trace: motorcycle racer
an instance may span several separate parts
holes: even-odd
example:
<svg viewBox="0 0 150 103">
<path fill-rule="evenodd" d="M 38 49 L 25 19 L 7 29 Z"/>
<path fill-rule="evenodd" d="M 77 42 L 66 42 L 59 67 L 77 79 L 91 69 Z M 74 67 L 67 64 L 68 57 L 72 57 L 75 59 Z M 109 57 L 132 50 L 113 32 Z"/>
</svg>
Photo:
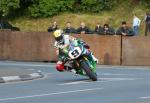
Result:
<svg viewBox="0 0 150 103">
<path fill-rule="evenodd" d="M 67 67 L 66 69 L 64 65 L 64 64 L 66 61 L 66 57 L 62 50 L 65 48 L 67 48 L 71 42 L 75 42 L 75 41 L 83 45 L 84 47 L 90 51 L 89 49 L 90 48 L 83 40 L 75 38 L 75 37 L 69 35 L 65 35 L 62 30 L 59 29 L 59 30 L 54 31 L 53 35 L 56 41 L 55 40 L 54 46 L 56 49 L 56 53 L 58 56 L 58 62 L 56 64 L 56 69 L 61 72 L 64 71 L 68 71 Z M 98 62 L 98 59 L 93 56 L 91 52 L 88 52 L 91 54 L 89 54 L 94 61 L 97 62 Z"/>
</svg>

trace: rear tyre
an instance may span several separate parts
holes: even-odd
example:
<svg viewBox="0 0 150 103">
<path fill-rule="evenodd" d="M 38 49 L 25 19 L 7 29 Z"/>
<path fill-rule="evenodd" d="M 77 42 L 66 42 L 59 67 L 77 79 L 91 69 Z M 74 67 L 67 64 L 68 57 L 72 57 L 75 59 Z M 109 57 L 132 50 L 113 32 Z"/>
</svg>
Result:
<svg viewBox="0 0 150 103">
<path fill-rule="evenodd" d="M 80 65 L 81 67 L 89 77 L 91 79 L 94 81 L 97 81 L 97 77 L 96 73 L 93 72 L 90 68 L 89 64 L 83 60 L 83 61 L 80 62 Z"/>
</svg>

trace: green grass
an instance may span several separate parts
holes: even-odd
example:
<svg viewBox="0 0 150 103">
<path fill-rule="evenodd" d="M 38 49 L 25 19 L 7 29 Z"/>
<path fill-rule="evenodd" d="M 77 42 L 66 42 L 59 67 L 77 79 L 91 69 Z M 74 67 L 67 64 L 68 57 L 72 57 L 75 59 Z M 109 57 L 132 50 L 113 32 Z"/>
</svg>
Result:
<svg viewBox="0 0 150 103">
<path fill-rule="evenodd" d="M 121 25 L 121 21 L 125 20 L 126 21 L 127 21 L 129 26 L 133 26 L 132 25 L 133 14 L 136 13 L 137 16 L 142 20 L 140 28 L 140 34 L 143 35 L 144 35 L 144 28 L 145 23 L 143 22 L 146 10 L 145 8 L 138 5 L 133 7 L 134 6 L 130 6 L 130 4 L 127 4 L 125 5 L 122 4 L 112 10 L 113 11 L 108 11 L 102 12 L 98 14 L 94 14 L 72 13 L 65 13 L 49 18 L 41 18 L 35 19 L 27 17 L 23 17 L 17 18 L 13 20 L 11 20 L 11 23 L 20 28 L 22 32 L 23 31 L 47 31 L 47 29 L 51 24 L 53 21 L 57 21 L 58 24 L 60 28 L 64 28 L 67 21 L 71 21 L 73 26 L 73 27 L 77 28 L 80 26 L 80 22 L 84 21 L 86 24 L 88 26 L 93 29 L 95 28 L 97 22 L 98 24 L 98 22 L 102 25 L 105 23 L 109 23 L 110 25 L 116 29 Z"/>
</svg>

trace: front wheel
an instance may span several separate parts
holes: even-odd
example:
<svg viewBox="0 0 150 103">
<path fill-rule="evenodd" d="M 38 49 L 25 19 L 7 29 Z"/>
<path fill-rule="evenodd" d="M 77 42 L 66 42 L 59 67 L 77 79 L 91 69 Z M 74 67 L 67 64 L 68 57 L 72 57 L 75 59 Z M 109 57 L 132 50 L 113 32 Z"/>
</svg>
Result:
<svg viewBox="0 0 150 103">
<path fill-rule="evenodd" d="M 97 81 L 97 77 L 96 73 L 95 73 L 91 70 L 89 65 L 86 61 L 82 60 L 81 62 L 80 60 L 80 65 L 81 67 L 89 77 L 91 79 L 94 81 Z"/>
</svg>

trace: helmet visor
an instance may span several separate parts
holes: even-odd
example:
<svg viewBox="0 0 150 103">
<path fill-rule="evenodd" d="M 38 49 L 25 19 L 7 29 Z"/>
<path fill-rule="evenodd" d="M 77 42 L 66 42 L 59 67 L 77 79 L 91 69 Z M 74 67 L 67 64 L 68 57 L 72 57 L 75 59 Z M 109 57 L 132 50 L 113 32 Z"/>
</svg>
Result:
<svg viewBox="0 0 150 103">
<path fill-rule="evenodd" d="M 55 40 L 59 43 L 63 43 L 63 35 L 60 36 L 55 38 Z"/>
</svg>

